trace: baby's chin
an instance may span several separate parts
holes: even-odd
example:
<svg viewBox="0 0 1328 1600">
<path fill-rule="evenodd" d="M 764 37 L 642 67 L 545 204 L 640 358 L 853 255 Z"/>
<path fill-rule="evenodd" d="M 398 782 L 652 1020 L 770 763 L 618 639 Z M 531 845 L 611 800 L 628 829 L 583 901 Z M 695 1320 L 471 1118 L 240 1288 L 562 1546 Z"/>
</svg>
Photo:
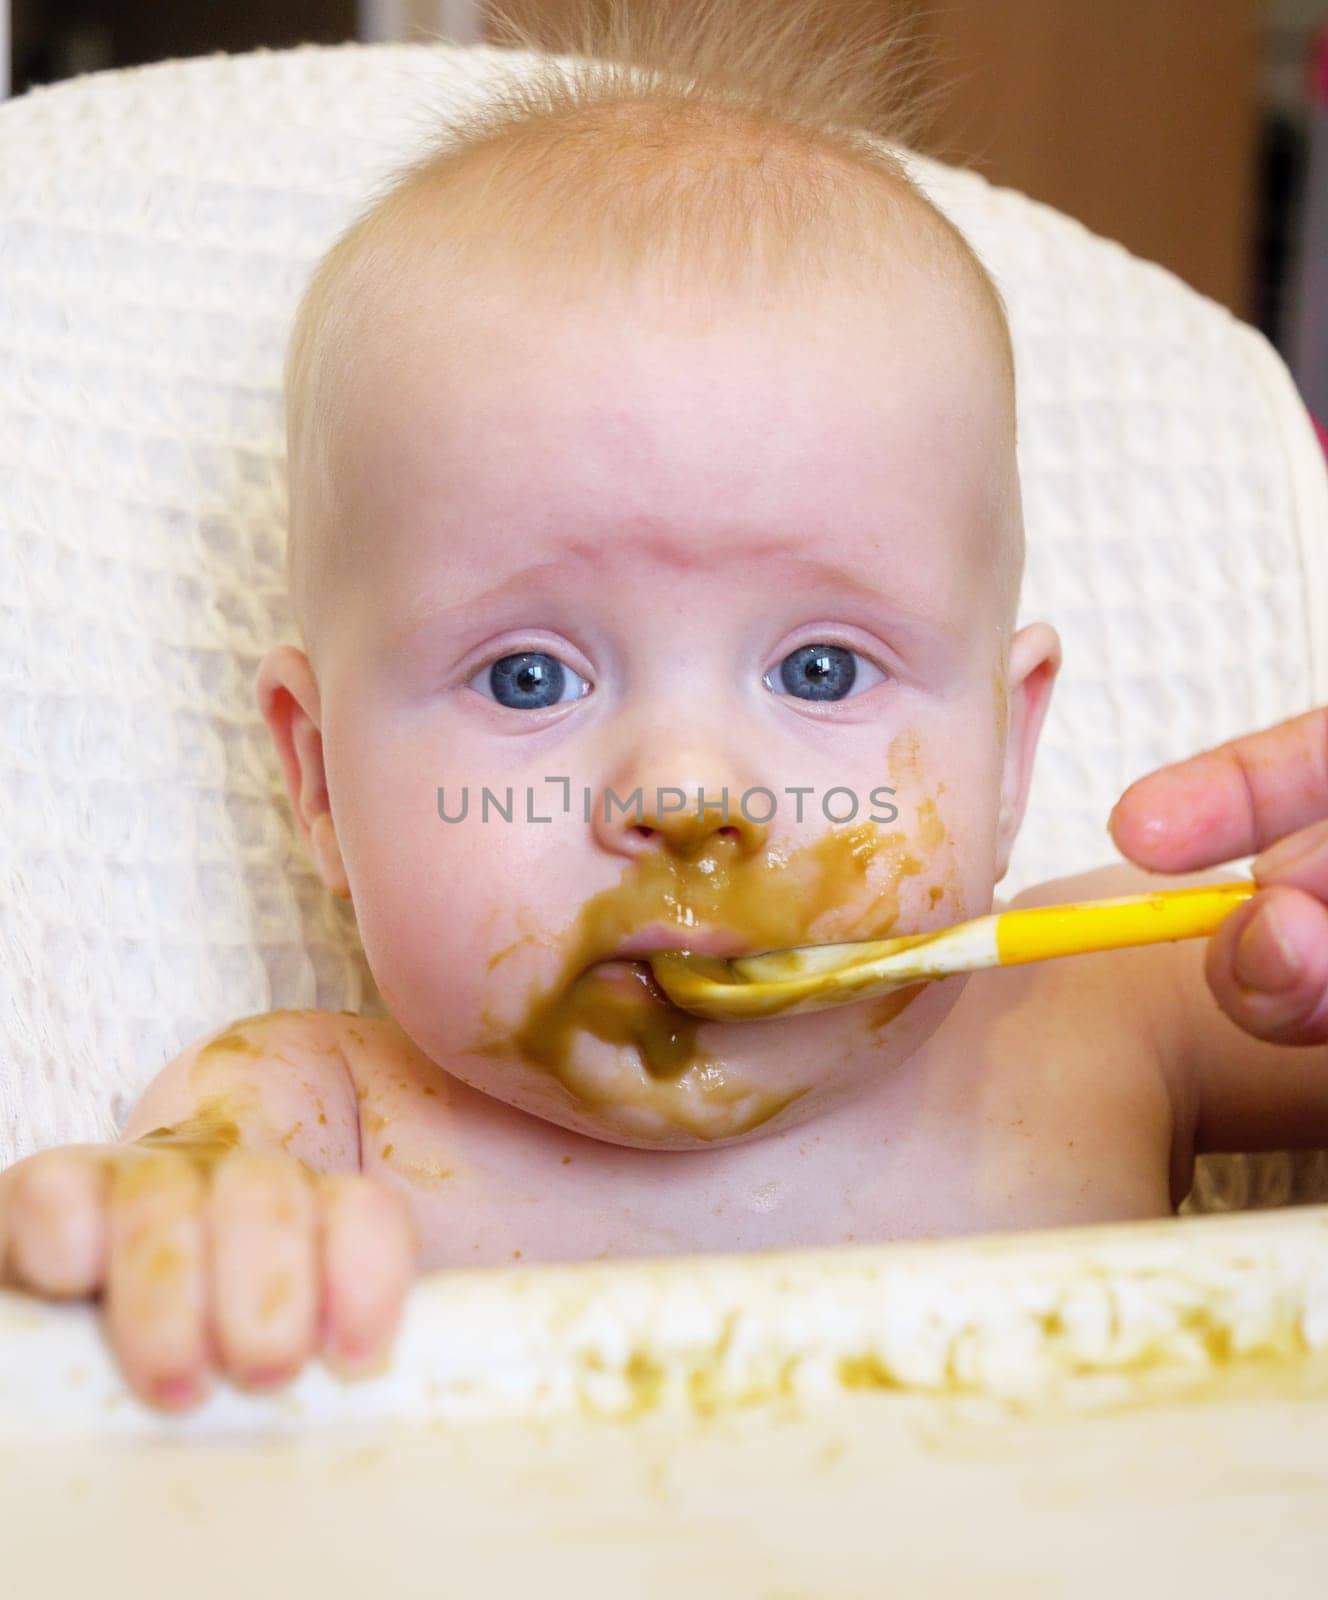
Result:
<svg viewBox="0 0 1328 1600">
<path fill-rule="evenodd" d="M 506 1072 L 492 1062 L 456 1064 L 452 1069 L 471 1086 L 543 1120 L 601 1141 L 644 1150 L 695 1150 L 745 1143 L 792 1127 L 824 1111 L 831 1098 L 823 1081 L 774 1088 L 712 1060 L 695 1063 L 668 1079 L 655 1078 L 635 1059 L 605 1062 L 594 1049 L 587 1049 L 588 1060 L 568 1060 L 560 1084 L 532 1083 L 530 1069 L 514 1061 Z"/>
<path fill-rule="evenodd" d="M 562 1082 L 569 1095 L 566 1126 L 603 1140 L 643 1149 L 696 1149 L 732 1145 L 782 1131 L 824 1110 L 828 1085 L 814 1081 L 769 1083 L 759 1074 L 712 1057 L 695 1060 L 673 1076 L 654 1077 L 628 1049 L 611 1054 L 589 1039 L 585 1050 L 575 1051 L 563 1067 Z"/>
<path fill-rule="evenodd" d="M 852 1099 L 864 1085 L 911 1055 L 932 1028 L 919 1014 L 916 1026 L 863 1031 L 863 1006 L 834 1013 L 701 1027 L 691 1056 L 666 1071 L 651 1067 L 640 1049 L 578 1031 L 553 1063 L 535 1063 L 514 1053 L 487 1051 L 452 1060 L 448 1068 L 473 1087 L 530 1114 L 580 1134 L 627 1147 L 656 1150 L 694 1150 L 730 1146 L 785 1132 Z"/>
</svg>

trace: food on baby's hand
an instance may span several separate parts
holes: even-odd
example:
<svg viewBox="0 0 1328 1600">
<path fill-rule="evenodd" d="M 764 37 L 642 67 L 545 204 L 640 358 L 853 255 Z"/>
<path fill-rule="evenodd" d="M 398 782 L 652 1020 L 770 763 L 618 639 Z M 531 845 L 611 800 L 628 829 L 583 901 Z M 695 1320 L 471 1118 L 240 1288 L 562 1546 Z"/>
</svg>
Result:
<svg viewBox="0 0 1328 1600">
<path fill-rule="evenodd" d="M 116 1146 L 72 1146 L 39 1152 L 0 1174 L 0 1284 L 50 1299 L 98 1298 L 109 1343 L 128 1383 L 143 1400 L 167 1410 L 185 1409 L 204 1397 L 215 1372 L 248 1389 L 269 1390 L 293 1378 L 315 1354 L 340 1377 L 358 1377 L 381 1369 L 387 1359 L 417 1251 L 413 1225 L 398 1195 L 361 1174 L 318 1174 L 285 1153 L 241 1149 L 236 1129 L 194 1119 Z"/>
</svg>

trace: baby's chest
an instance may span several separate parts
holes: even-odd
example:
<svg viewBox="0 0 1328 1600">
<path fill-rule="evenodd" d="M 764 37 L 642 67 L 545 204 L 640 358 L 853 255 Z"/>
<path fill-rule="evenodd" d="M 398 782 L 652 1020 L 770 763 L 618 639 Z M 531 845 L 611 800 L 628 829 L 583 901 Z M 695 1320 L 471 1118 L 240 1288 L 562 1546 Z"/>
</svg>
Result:
<svg viewBox="0 0 1328 1600">
<path fill-rule="evenodd" d="M 794 1248 L 1163 1215 L 1169 1211 L 1170 1106 L 1155 1067 L 1139 1051 L 1137 1030 L 1103 1023 L 1101 1005 L 1077 1004 L 1073 986 L 1035 974 L 1001 974 L 999 982 L 972 986 L 919 1055 L 883 1074 L 849 1105 L 780 1134 L 715 1152 L 641 1152 L 591 1140 L 525 1115 L 463 1086 L 401 1072 L 395 1056 L 370 1081 L 361 1109 L 363 1170 L 402 1191 L 417 1221 L 424 1267 L 674 1254 L 693 1251 Z"/>
<path fill-rule="evenodd" d="M 814 1121 L 785 1135 L 717 1154 L 642 1152 L 599 1144 L 551 1127 L 514 1129 L 510 1141 L 495 1141 L 492 1125 L 479 1132 L 463 1116 L 433 1131 L 417 1124 L 366 1153 L 365 1169 L 401 1190 L 417 1220 L 424 1268 L 824 1246 L 1162 1215 L 1168 1211 L 1166 1133 L 1146 1112 L 1132 1121 L 1088 1096 L 1067 1119 L 1063 1100 L 1040 1105 L 1033 1098 L 1003 1107 L 982 1099 L 901 1106 L 898 1115 Z"/>
</svg>

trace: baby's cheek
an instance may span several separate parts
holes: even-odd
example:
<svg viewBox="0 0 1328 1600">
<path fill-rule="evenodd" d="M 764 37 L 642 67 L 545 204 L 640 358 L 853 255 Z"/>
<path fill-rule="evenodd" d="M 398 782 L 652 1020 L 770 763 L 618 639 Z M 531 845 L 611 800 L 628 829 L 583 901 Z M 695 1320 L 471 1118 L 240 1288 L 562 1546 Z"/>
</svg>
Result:
<svg viewBox="0 0 1328 1600">
<path fill-rule="evenodd" d="M 910 922 L 903 924 L 920 931 L 949 926 L 990 911 L 994 881 L 995 831 L 978 818 L 964 826 L 962 831 L 949 832 L 931 856 L 922 872 L 908 887 Z"/>
<path fill-rule="evenodd" d="M 489 968 L 495 953 L 519 940 L 520 932 L 512 917 L 513 893 L 469 841 L 460 839 L 417 851 L 379 846 L 367 851 L 357 863 L 359 883 L 352 881 L 356 917 L 367 960 L 385 1001 L 401 1025 L 428 1024 L 431 1035 L 471 1038 L 479 1021 Z"/>
<path fill-rule="evenodd" d="M 501 1095 L 517 1078 L 524 1084 L 530 1073 L 516 1042 L 537 1004 L 568 978 L 566 927 L 593 877 L 586 863 L 569 863 L 555 840 L 537 862 L 526 849 L 506 849 L 504 833 L 473 841 L 420 877 L 391 923 L 380 928 L 374 951 L 364 940 L 379 987 L 398 1022 L 437 1060 L 470 1056 L 473 1071 L 483 1067 L 483 1087 Z"/>
<path fill-rule="evenodd" d="M 901 930 L 922 930 L 949 925 L 989 911 L 995 876 L 996 839 L 1000 790 L 1000 754 L 994 728 L 982 721 L 980 725 L 963 724 L 959 729 L 941 729 L 932 743 L 924 744 L 910 728 L 891 744 L 888 765 L 909 847 L 898 880 Z"/>
</svg>

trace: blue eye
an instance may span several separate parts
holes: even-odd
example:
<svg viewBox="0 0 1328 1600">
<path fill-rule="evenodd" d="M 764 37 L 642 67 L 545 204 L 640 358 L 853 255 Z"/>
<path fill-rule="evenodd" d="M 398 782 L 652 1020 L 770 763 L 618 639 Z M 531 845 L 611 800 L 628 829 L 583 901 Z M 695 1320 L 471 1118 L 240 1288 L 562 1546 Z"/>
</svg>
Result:
<svg viewBox="0 0 1328 1600">
<path fill-rule="evenodd" d="M 866 658 L 841 646 L 825 644 L 810 644 L 790 652 L 772 672 L 766 674 L 763 680 L 772 691 L 811 701 L 837 701 L 861 692 L 884 680 L 885 674 Z"/>
<path fill-rule="evenodd" d="M 589 691 L 590 685 L 554 656 L 541 652 L 523 652 L 502 657 L 471 679 L 471 686 L 506 707 L 513 709 L 539 709 L 580 698 Z"/>
</svg>

